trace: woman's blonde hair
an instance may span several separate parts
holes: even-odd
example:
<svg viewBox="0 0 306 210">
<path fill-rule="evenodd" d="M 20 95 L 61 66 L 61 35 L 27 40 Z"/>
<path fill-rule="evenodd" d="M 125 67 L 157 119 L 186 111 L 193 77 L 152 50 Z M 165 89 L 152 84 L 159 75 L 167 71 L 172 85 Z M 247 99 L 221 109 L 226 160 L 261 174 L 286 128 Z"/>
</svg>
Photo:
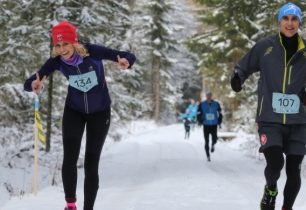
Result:
<svg viewBox="0 0 306 210">
<path fill-rule="evenodd" d="M 89 55 L 88 51 L 83 44 L 77 43 L 73 43 L 75 44 L 72 44 L 75 50 L 80 56 L 84 58 L 85 57 L 89 56 Z M 52 52 L 52 56 L 53 58 L 59 56 L 58 52 L 57 54 L 55 48 L 56 47 L 53 47 Z"/>
</svg>

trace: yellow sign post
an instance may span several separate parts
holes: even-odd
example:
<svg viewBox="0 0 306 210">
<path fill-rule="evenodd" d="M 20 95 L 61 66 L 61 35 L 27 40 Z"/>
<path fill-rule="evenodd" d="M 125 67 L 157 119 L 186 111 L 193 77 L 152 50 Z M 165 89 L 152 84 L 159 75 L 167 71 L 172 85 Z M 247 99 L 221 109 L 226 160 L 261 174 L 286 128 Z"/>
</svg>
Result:
<svg viewBox="0 0 306 210">
<path fill-rule="evenodd" d="M 34 111 L 34 156 L 34 164 L 32 184 L 32 193 L 36 195 L 37 194 L 38 186 L 38 169 L 39 151 L 39 147 L 38 142 L 40 141 L 45 147 L 46 143 L 46 139 L 43 130 L 42 122 L 40 116 L 39 110 L 40 104 L 39 100 L 38 95 L 35 94 Z"/>
</svg>

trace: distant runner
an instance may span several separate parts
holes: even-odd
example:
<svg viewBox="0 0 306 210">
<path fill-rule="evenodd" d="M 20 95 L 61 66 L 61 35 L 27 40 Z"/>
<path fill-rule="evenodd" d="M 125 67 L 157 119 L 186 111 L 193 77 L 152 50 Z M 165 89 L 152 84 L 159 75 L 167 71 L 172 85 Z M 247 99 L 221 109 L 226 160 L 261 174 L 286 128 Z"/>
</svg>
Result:
<svg viewBox="0 0 306 210">
<path fill-rule="evenodd" d="M 206 93 L 206 100 L 201 103 L 200 104 L 198 110 L 198 120 L 199 124 L 203 124 L 204 137 L 205 141 L 205 150 L 208 162 L 209 161 L 211 161 L 210 152 L 214 152 L 215 150 L 215 145 L 217 142 L 218 137 L 217 136 L 217 125 L 221 126 L 222 120 L 221 106 L 218 102 L 212 99 L 212 94 L 213 93 L 210 92 Z M 209 138 L 210 134 L 212 138 L 211 150 L 210 151 Z"/>
</svg>

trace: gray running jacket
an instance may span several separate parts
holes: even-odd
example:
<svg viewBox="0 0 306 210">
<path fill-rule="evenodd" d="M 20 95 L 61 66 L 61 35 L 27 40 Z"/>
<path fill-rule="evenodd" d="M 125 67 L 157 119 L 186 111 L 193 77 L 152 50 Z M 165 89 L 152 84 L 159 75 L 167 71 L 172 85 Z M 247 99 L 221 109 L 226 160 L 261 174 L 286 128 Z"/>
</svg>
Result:
<svg viewBox="0 0 306 210">
<path fill-rule="evenodd" d="M 299 35 L 298 40 L 298 50 L 287 63 L 286 58 L 286 51 L 284 46 L 282 43 L 281 34 L 271 36 L 267 37 L 257 42 L 253 48 L 241 59 L 235 67 L 235 72 L 237 72 L 243 84 L 248 77 L 253 73 L 258 71 L 260 74 L 260 78 L 258 82 L 258 104 L 256 122 L 267 122 L 285 124 L 306 124 L 306 113 L 303 105 L 301 101 L 282 98 L 274 98 L 274 103 L 273 100 L 273 93 L 280 95 L 285 94 L 298 96 L 299 99 L 305 90 L 306 76 L 306 48 L 305 50 L 306 42 Z M 296 109 L 298 113 L 280 113 L 271 105 L 276 104 L 285 105 L 289 107 L 295 103 L 299 103 L 299 108 Z"/>
</svg>

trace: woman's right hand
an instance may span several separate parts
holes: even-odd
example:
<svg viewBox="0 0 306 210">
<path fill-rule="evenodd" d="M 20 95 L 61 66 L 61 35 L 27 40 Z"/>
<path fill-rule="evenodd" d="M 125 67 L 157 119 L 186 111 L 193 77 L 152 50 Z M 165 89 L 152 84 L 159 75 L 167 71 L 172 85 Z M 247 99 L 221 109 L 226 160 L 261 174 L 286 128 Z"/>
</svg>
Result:
<svg viewBox="0 0 306 210">
<path fill-rule="evenodd" d="M 44 76 L 40 81 L 40 78 L 38 72 L 36 74 L 36 80 L 33 80 L 31 84 L 32 89 L 33 93 L 34 91 L 37 95 L 40 94 L 41 91 L 43 87 L 43 83 L 46 79 L 46 76 Z"/>
</svg>

